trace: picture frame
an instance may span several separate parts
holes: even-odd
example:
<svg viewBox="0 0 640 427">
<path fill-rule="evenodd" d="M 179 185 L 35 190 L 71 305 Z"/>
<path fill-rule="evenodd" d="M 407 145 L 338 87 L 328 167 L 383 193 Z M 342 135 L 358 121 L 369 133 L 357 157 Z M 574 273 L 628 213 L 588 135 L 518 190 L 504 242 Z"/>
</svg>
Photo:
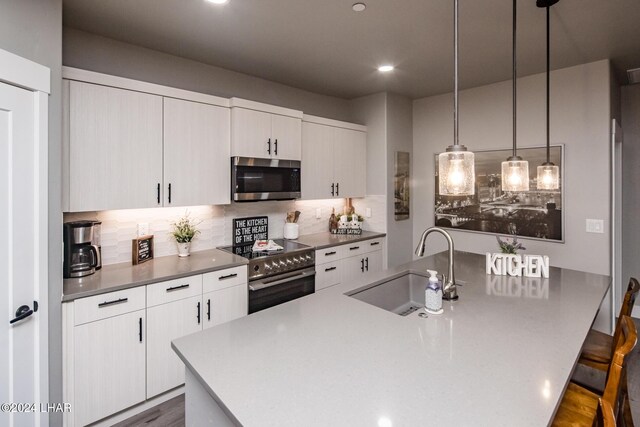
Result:
<svg viewBox="0 0 640 427">
<path fill-rule="evenodd" d="M 132 239 L 132 264 L 137 265 L 148 261 L 154 258 L 154 235 L 145 235 Z"/>
<path fill-rule="evenodd" d="M 564 215 L 564 195 L 565 156 L 563 144 L 550 145 L 550 161 L 560 167 L 560 188 L 556 190 L 537 190 L 537 167 L 546 161 L 546 146 L 519 148 L 518 155 L 529 162 L 530 191 L 517 193 L 503 192 L 501 188 L 501 163 L 513 154 L 511 149 L 474 150 L 475 156 L 476 191 L 474 196 L 442 196 L 438 194 L 438 154 L 435 155 L 435 175 L 434 220 L 436 226 L 458 231 L 504 235 L 528 239 L 534 239 L 552 242 L 564 243 L 565 220 Z"/>
<path fill-rule="evenodd" d="M 411 162 L 410 153 L 401 151 L 396 151 L 394 157 L 394 167 L 395 171 L 394 178 L 394 212 L 396 221 L 406 220 L 410 218 L 410 164 Z"/>
</svg>

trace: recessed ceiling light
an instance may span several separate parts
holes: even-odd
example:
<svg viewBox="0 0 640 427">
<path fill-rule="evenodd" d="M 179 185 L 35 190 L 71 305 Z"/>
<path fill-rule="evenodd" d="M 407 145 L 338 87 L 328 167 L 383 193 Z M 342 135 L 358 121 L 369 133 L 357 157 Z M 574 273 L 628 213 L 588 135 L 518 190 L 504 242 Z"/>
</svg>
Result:
<svg viewBox="0 0 640 427">
<path fill-rule="evenodd" d="M 378 66 L 378 71 L 386 73 L 386 72 L 390 72 L 394 70 L 394 66 L 392 65 L 383 65 L 379 67 Z"/>
<path fill-rule="evenodd" d="M 353 11 L 357 12 L 361 12 L 365 10 L 366 8 L 366 4 L 362 3 L 354 3 L 352 7 Z"/>
<path fill-rule="evenodd" d="M 228 2 L 228 0 L 207 0 L 208 2 L 216 4 L 224 4 Z"/>
</svg>

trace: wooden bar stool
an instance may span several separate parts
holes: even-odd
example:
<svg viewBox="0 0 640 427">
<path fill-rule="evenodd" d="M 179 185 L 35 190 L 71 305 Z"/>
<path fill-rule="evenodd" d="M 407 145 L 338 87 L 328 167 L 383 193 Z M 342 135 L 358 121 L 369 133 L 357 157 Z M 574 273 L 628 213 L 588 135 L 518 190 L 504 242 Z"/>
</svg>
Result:
<svg viewBox="0 0 640 427">
<path fill-rule="evenodd" d="M 597 416 L 600 398 L 610 405 L 614 414 L 618 414 L 621 407 L 620 403 L 622 382 L 626 371 L 626 357 L 635 347 L 637 340 L 637 332 L 634 321 L 629 316 L 622 316 L 620 323 L 620 336 L 616 343 L 615 350 L 609 368 L 605 390 L 602 397 L 597 394 L 570 381 L 551 425 L 559 427 L 580 426 L 605 425 L 603 419 L 602 424 L 598 424 Z M 603 409 L 603 417 L 606 411 Z"/>
</svg>

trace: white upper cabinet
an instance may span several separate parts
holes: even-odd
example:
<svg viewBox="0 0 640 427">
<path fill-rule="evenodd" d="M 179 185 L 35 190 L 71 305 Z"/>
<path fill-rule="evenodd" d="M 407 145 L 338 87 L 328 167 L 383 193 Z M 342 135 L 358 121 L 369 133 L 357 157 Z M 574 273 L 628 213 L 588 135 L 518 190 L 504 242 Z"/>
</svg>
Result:
<svg viewBox="0 0 640 427">
<path fill-rule="evenodd" d="M 228 108 L 164 97 L 164 206 L 184 206 L 230 204 L 230 113 Z"/>
<path fill-rule="evenodd" d="M 231 143 L 231 156 L 280 159 L 285 160 L 301 160 L 302 118 L 302 112 L 240 99 L 234 97 L 231 101 L 232 110 L 231 115 L 232 128 Z"/>
<path fill-rule="evenodd" d="M 364 197 L 366 193 L 366 132 L 364 127 L 306 115 L 303 124 L 302 157 L 301 173 L 302 177 L 302 200 L 356 197 Z"/>
<path fill-rule="evenodd" d="M 162 182 L 162 97 L 143 93 L 75 81 L 71 81 L 68 90 L 68 150 L 66 154 L 69 167 L 66 171 L 68 182 L 68 211 L 85 211 L 132 208 L 147 208 L 161 206 L 157 196 Z"/>
</svg>

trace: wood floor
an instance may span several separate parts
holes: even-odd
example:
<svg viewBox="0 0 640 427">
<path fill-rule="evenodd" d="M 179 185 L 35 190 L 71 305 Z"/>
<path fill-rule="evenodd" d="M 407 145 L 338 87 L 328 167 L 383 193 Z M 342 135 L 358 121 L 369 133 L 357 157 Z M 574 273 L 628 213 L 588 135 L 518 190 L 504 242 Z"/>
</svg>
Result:
<svg viewBox="0 0 640 427">
<path fill-rule="evenodd" d="M 184 395 L 181 395 L 115 425 L 117 427 L 182 427 L 185 425 L 184 414 Z M 634 351 L 629 360 L 628 373 L 629 391 L 634 422 L 640 425 L 640 345 Z M 639 330 L 640 330 L 640 319 L 634 319 Z"/>
</svg>

